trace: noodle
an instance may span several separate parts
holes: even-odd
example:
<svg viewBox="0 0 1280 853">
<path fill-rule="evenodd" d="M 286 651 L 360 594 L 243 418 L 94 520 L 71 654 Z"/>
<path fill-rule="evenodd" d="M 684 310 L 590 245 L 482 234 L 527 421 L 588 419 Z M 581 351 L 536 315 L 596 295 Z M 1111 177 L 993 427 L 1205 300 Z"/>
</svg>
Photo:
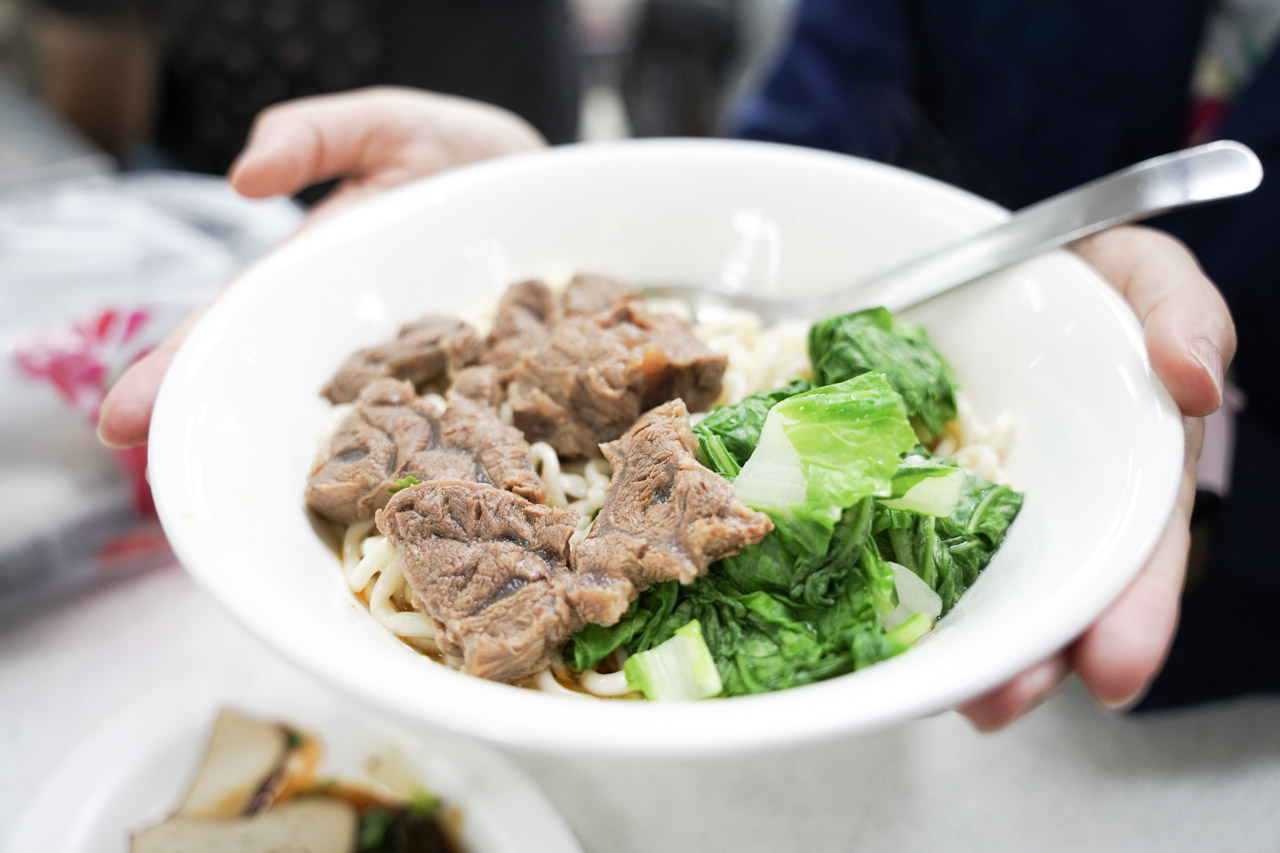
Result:
<svg viewBox="0 0 1280 853">
<path fill-rule="evenodd" d="M 954 453 L 942 453 L 941 449 L 935 451 L 942 455 L 951 455 L 966 473 L 999 484 L 1008 484 L 1008 478 L 1003 469 L 1003 459 L 1008 450 L 1014 427 L 1013 417 L 1009 412 L 1002 412 L 989 427 L 976 413 L 969 397 L 962 392 L 957 392 L 957 419 L 961 438 L 955 442 Z"/>
<path fill-rule="evenodd" d="M 569 505 L 559 456 L 549 444 L 541 440 L 530 445 L 530 457 L 534 468 L 547 490 L 549 503 L 554 506 L 563 507 Z"/>
<path fill-rule="evenodd" d="M 367 576 L 362 584 L 355 586 L 353 579 L 359 568 L 363 563 L 362 554 L 365 538 L 374 528 L 374 522 L 370 520 L 356 523 L 348 527 L 343 538 L 342 554 L 344 574 L 350 587 L 355 591 L 363 590 L 372 575 Z"/>
<path fill-rule="evenodd" d="M 789 321 L 764 329 L 760 316 L 744 311 L 731 311 L 719 322 L 693 326 L 696 337 L 729 359 L 717 405 L 733 404 L 754 393 L 780 387 L 797 378 L 811 375 L 807 352 L 807 322 Z M 363 521 L 347 527 L 342 544 L 342 568 L 349 589 L 367 602 L 368 610 L 378 624 L 417 650 L 437 656 L 450 668 L 461 669 L 462 659 L 442 654 L 436 641 L 437 625 L 430 616 L 414 608 L 404 569 L 386 537 L 376 532 L 373 521 Z M 569 542 L 575 544 L 586 536 L 602 504 L 613 473 L 605 459 L 565 462 L 547 442 L 531 443 L 529 459 L 547 491 L 549 504 L 578 511 L 579 523 Z M 998 483 L 1008 483 L 1002 464 L 1012 439 L 1013 418 L 1005 411 L 989 425 L 978 417 L 967 395 L 957 392 L 958 419 L 948 424 L 932 451 L 938 455 L 953 457 L 965 472 Z M 609 671 L 571 672 L 559 658 L 524 684 L 542 691 L 564 695 L 615 698 L 637 695 L 628 686 L 623 668 L 628 653 L 620 648 L 611 657 Z M 322 427 L 322 446 L 352 409 L 352 404 L 337 405 Z M 684 302 L 648 300 L 649 308 L 691 319 L 689 308 Z M 443 411 L 447 401 L 437 393 L 422 397 L 438 413 Z M 510 405 L 504 402 L 499 415 L 506 424 L 513 423 Z"/>
<path fill-rule="evenodd" d="M 394 558 L 394 554 L 385 536 L 375 535 L 364 539 L 362 551 L 364 556 L 357 562 L 346 569 L 346 577 L 349 588 L 356 593 L 364 591 L 374 577 L 387 567 Z M 362 525 L 354 525 L 348 531 L 353 530 Z"/>
<path fill-rule="evenodd" d="M 540 691 L 576 697 L 584 697 L 582 693 L 565 687 L 557 680 L 550 667 L 540 671 L 534 678 L 534 686 Z"/>
<path fill-rule="evenodd" d="M 380 572 L 369 599 L 369 610 L 379 624 L 397 636 L 403 638 L 433 639 L 437 632 L 434 621 L 427 614 L 411 609 L 398 610 L 392 603 L 392 596 L 401 592 L 404 585 L 403 567 L 399 559 L 395 557 Z"/>
<path fill-rule="evenodd" d="M 625 674 L 622 670 L 610 673 L 604 674 L 591 670 L 587 670 L 579 674 L 578 679 L 579 684 L 587 691 L 593 695 L 605 697 L 615 697 L 634 692 L 627 682 Z"/>
<path fill-rule="evenodd" d="M 694 334 L 710 348 L 727 356 L 728 364 L 723 381 L 723 391 L 716 405 L 737 403 L 750 394 L 782 386 L 797 377 L 808 377 L 811 372 L 807 351 L 808 323 L 799 320 L 785 321 L 768 328 L 763 328 L 761 318 L 752 312 L 737 310 L 728 312 L 722 321 L 694 326 Z"/>
<path fill-rule="evenodd" d="M 538 441 L 530 446 L 530 455 L 534 468 L 548 491 L 548 504 L 556 507 L 574 509 L 579 515 L 577 527 L 569 542 L 575 544 L 586 536 L 597 512 L 602 508 L 606 491 L 611 480 L 611 468 L 604 459 L 564 463 L 549 443 Z M 576 469 L 567 472 L 566 468 Z"/>
</svg>

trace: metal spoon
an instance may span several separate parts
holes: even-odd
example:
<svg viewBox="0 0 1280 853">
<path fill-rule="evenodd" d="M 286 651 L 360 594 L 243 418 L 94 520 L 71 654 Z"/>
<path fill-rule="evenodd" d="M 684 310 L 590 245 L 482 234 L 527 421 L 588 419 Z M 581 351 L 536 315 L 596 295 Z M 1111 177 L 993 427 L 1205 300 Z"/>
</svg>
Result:
<svg viewBox="0 0 1280 853">
<path fill-rule="evenodd" d="M 645 288 L 646 296 L 680 298 L 690 303 L 698 322 L 712 322 L 732 309 L 748 309 L 760 315 L 766 324 L 788 317 L 812 318 L 830 316 L 880 304 L 897 312 L 984 275 L 1116 225 L 1142 220 L 1171 210 L 1246 194 L 1257 188 L 1262 178 L 1262 167 L 1256 155 L 1245 145 L 1232 141 L 1219 141 L 1152 158 L 1024 208 L 1001 224 L 873 276 L 832 294 L 805 300 L 724 292 L 696 286 L 661 286 Z"/>
</svg>

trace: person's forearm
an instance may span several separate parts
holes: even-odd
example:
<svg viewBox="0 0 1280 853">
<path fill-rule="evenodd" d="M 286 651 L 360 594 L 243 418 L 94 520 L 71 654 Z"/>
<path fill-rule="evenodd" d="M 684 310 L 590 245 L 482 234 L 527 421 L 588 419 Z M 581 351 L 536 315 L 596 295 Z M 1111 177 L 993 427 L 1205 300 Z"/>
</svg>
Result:
<svg viewBox="0 0 1280 853">
<path fill-rule="evenodd" d="M 155 100 L 159 58 L 158 45 L 139 18 L 115 22 L 84 21 L 49 12 L 36 16 L 31 32 L 36 53 L 36 87 L 47 105 L 96 144 L 114 155 L 123 154 L 146 138 L 150 128 Z"/>
</svg>

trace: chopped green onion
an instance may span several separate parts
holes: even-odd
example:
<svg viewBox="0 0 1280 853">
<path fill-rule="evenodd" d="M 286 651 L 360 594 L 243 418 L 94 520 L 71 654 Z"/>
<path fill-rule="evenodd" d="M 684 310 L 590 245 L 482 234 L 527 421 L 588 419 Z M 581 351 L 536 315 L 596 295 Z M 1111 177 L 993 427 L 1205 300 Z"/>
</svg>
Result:
<svg viewBox="0 0 1280 853">
<path fill-rule="evenodd" d="M 390 495 L 395 495 L 397 492 L 423 482 L 423 481 L 411 475 L 409 475 L 395 482 L 393 486 L 389 489 Z"/>
<path fill-rule="evenodd" d="M 409 811 L 425 819 L 433 819 L 439 805 L 439 798 L 435 793 L 423 787 L 419 787 L 413 794 L 408 805 Z"/>
</svg>

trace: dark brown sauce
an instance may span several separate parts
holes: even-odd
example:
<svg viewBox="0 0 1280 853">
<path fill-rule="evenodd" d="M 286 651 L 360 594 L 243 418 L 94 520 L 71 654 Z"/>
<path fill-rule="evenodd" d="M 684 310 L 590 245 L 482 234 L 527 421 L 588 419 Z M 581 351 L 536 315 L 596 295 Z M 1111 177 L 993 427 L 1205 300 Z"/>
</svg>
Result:
<svg viewBox="0 0 1280 853">
<path fill-rule="evenodd" d="M 354 808 L 363 823 L 372 813 L 380 811 L 389 815 L 390 822 L 387 831 L 391 837 L 376 849 L 404 853 L 466 853 L 460 842 L 463 829 L 462 813 L 459 809 L 441 803 L 431 817 L 414 810 L 411 805 L 368 786 L 337 780 L 327 780 L 299 792 L 298 796 L 318 796 L 342 800 Z"/>
</svg>

